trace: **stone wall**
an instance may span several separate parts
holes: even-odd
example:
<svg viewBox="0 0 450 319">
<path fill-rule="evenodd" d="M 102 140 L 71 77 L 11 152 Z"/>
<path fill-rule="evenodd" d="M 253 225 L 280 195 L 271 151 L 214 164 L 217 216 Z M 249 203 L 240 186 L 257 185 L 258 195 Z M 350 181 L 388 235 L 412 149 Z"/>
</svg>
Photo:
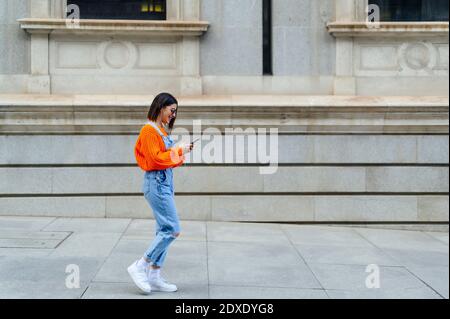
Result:
<svg viewBox="0 0 450 319">
<path fill-rule="evenodd" d="M 0 0 L 0 93 L 9 93 L 14 92 L 27 93 L 27 79 L 30 72 L 30 36 L 21 30 L 17 19 L 28 17 L 29 10 L 28 0 Z"/>
<path fill-rule="evenodd" d="M 301 97 L 251 97 L 180 99 L 180 110 L 175 137 L 187 137 L 192 131 L 192 120 L 202 120 L 202 129 L 216 129 L 215 142 L 225 145 L 225 128 L 278 128 L 276 159 L 270 155 L 270 161 L 250 158 L 257 148 L 246 139 L 235 143 L 243 148 L 244 156 L 240 162 L 235 150 L 230 160 L 211 161 L 203 156 L 199 160 L 192 153 L 184 166 L 175 170 L 175 187 L 177 207 L 181 218 L 196 220 L 320 222 L 399 222 L 448 223 L 448 204 L 449 178 L 448 99 L 417 98 L 413 99 L 398 98 L 326 97 L 321 98 Z M 116 217 L 151 218 L 151 211 L 141 193 L 143 173 L 135 164 L 133 147 L 147 111 L 146 103 L 152 97 L 92 97 L 5 98 L 0 104 L 0 215 Z M 274 174 L 261 174 L 261 169 L 274 159 L 278 165 Z M 211 135 L 197 146 L 204 151 L 209 148 Z"/>
<path fill-rule="evenodd" d="M 161 27 L 150 22 L 140 25 L 129 21 L 81 23 L 81 29 L 68 28 L 62 18 L 63 0 L 1 0 L 1 14 L 5 17 L 0 28 L 1 36 L 0 93 L 91 94 L 155 94 L 162 90 L 185 96 L 241 94 L 344 95 L 376 96 L 381 95 L 448 96 L 448 23 L 383 23 L 380 28 L 369 27 L 364 21 L 364 1 L 352 0 L 295 0 L 273 1 L 273 76 L 262 76 L 262 2 L 258 0 L 240 1 L 210 0 L 168 1 L 168 21 Z M 61 19 L 57 24 L 53 19 Z"/>
</svg>

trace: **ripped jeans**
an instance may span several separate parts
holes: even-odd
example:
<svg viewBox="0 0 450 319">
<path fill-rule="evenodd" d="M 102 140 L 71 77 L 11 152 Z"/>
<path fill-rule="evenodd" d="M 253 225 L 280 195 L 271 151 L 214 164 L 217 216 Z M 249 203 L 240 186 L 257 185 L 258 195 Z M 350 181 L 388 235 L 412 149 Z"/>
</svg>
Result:
<svg viewBox="0 0 450 319">
<path fill-rule="evenodd" d="M 147 201 L 151 206 L 156 222 L 156 236 L 152 243 L 146 252 L 144 257 L 151 261 L 152 266 L 162 267 L 166 258 L 169 246 L 176 238 L 180 232 L 179 220 L 174 199 L 173 174 L 173 169 L 169 169 L 154 171 L 147 171 L 144 176 L 144 181 L 142 190 Z"/>
</svg>

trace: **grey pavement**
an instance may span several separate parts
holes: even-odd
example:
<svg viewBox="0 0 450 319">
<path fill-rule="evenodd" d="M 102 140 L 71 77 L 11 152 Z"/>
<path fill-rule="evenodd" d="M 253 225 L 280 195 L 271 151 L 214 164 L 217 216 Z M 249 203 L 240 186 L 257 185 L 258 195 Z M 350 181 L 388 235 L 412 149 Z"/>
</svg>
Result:
<svg viewBox="0 0 450 319">
<path fill-rule="evenodd" d="M 177 293 L 153 293 L 149 295 L 141 295 L 130 279 L 126 267 L 142 255 L 154 237 L 154 220 L 33 217 L 0 217 L 0 298 L 145 298 L 149 299 L 172 298 L 204 299 L 209 298 L 256 298 L 267 299 L 290 298 L 414 298 L 449 299 L 449 234 L 444 232 L 316 225 L 301 225 L 182 221 L 182 235 L 171 247 L 163 273 L 166 278 L 179 286 Z"/>
</svg>

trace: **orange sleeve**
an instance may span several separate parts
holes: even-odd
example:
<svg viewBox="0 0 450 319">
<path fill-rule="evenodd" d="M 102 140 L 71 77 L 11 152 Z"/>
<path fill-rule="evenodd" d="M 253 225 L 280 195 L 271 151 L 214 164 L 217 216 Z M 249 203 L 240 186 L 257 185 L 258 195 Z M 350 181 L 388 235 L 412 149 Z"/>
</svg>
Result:
<svg viewBox="0 0 450 319">
<path fill-rule="evenodd" d="M 148 161 L 152 162 L 157 169 L 163 169 L 180 166 L 184 162 L 185 158 L 181 147 L 177 147 L 166 150 L 168 151 L 163 151 L 160 147 L 160 141 L 161 137 L 157 134 L 149 133 L 145 140 L 148 151 Z"/>
</svg>

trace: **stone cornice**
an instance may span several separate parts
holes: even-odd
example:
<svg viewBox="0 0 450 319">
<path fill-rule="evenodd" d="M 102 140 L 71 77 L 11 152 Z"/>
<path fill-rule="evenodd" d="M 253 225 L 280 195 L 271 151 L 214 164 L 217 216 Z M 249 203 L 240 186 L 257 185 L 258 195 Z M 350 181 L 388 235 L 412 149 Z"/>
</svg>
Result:
<svg viewBox="0 0 450 319">
<path fill-rule="evenodd" d="M 176 126 L 192 130 L 193 120 L 201 120 L 202 127 L 213 127 L 223 131 L 228 128 L 236 128 L 275 127 L 280 133 L 297 134 L 448 134 L 449 130 L 448 114 L 449 110 L 449 97 L 394 97 L 332 96 L 200 96 L 198 97 L 179 97 L 180 111 Z M 0 134 L 136 134 L 146 119 L 146 114 L 154 96 L 86 96 L 0 95 Z"/>
<path fill-rule="evenodd" d="M 70 20 L 62 19 L 52 19 L 27 18 L 18 20 L 22 29 L 30 33 L 60 33 L 83 34 L 128 34 L 168 36 L 199 36 L 208 30 L 209 23 L 205 21 L 176 21 L 136 20 L 101 20 L 81 19 L 77 27 L 71 26 Z"/>
<path fill-rule="evenodd" d="M 201 108 L 208 107 L 219 108 L 233 107 L 238 111 L 243 108 L 266 109 L 272 108 L 277 109 L 286 108 L 334 108 L 338 109 L 355 108 L 371 109 L 376 108 L 444 108 L 449 109 L 449 96 L 355 96 L 333 95 L 221 95 L 202 95 L 189 97 L 177 97 L 181 107 L 196 107 Z M 128 108 L 132 107 L 149 106 L 154 97 L 153 95 L 69 95 L 19 94 L 0 94 L 0 107 L 11 106 L 71 106 L 106 107 L 111 106 Z"/>
<path fill-rule="evenodd" d="M 448 36 L 449 30 L 449 22 L 379 22 L 378 25 L 374 23 L 358 22 L 343 22 L 331 22 L 327 23 L 328 32 L 335 37 L 375 37 L 398 36 Z"/>
</svg>

